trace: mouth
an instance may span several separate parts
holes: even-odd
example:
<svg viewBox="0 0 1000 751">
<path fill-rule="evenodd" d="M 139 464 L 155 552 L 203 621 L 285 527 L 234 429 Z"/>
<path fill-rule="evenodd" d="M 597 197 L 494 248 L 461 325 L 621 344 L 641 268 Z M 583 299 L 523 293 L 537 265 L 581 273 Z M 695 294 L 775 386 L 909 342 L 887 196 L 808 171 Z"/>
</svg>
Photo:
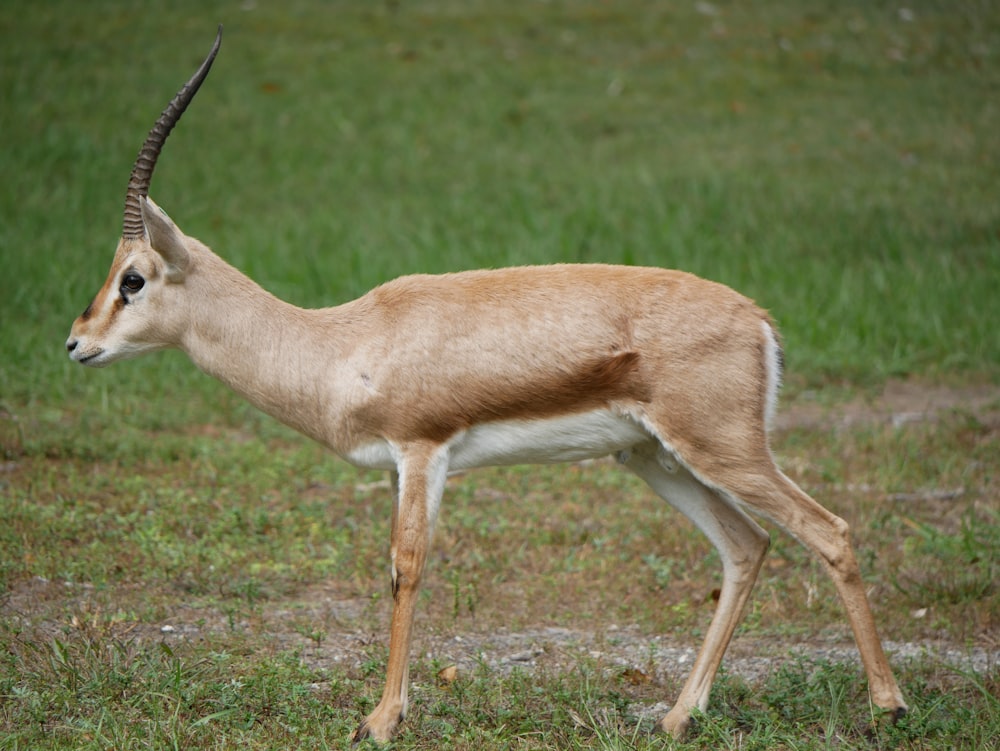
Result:
<svg viewBox="0 0 1000 751">
<path fill-rule="evenodd" d="M 70 352 L 70 358 L 80 364 L 95 367 L 99 367 L 102 365 L 101 358 L 106 351 L 102 349 L 85 355 L 79 354 L 75 352 Z"/>
</svg>

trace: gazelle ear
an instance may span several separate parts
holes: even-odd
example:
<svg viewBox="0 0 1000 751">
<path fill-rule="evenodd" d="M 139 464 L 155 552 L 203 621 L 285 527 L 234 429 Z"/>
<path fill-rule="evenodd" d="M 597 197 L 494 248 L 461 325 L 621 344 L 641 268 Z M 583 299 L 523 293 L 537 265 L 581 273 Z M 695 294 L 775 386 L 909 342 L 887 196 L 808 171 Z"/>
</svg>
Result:
<svg viewBox="0 0 1000 751">
<path fill-rule="evenodd" d="M 184 277 L 190 258 L 184 235 L 162 209 L 147 197 L 142 197 L 140 203 L 142 218 L 151 247 L 165 259 L 168 265 L 167 276 L 171 282 L 180 282 Z"/>
</svg>

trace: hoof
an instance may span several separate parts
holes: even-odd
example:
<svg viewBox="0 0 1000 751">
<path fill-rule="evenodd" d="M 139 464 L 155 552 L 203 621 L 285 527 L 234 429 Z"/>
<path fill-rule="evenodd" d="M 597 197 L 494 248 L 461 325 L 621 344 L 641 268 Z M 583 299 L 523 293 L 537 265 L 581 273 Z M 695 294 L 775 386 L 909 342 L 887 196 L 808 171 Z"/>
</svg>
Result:
<svg viewBox="0 0 1000 751">
<path fill-rule="evenodd" d="M 381 738 L 374 733 L 366 718 L 358 727 L 351 736 L 351 743 L 352 747 L 356 746 L 366 741 L 372 741 L 380 745 L 387 743 L 390 737 Z"/>
<path fill-rule="evenodd" d="M 683 716 L 676 716 L 672 709 L 654 728 L 654 733 L 666 735 L 678 740 L 682 739 L 692 728 L 694 724 L 694 720 L 690 714 Z"/>
<path fill-rule="evenodd" d="M 363 721 L 353 733 L 351 736 L 351 744 L 354 746 L 372 737 L 367 721 Z"/>
<path fill-rule="evenodd" d="M 878 738 L 880 730 L 888 726 L 894 726 L 908 713 L 908 709 L 905 705 L 892 708 L 881 708 L 881 713 L 875 715 L 872 722 L 864 733 L 865 737 L 871 742 L 876 742 Z"/>
<path fill-rule="evenodd" d="M 403 721 L 403 714 L 400 713 L 396 721 L 387 727 L 381 726 L 377 721 L 378 717 L 374 714 L 365 718 L 351 736 L 351 742 L 352 746 L 356 745 L 367 740 L 371 740 L 379 744 L 383 744 L 387 743 Z"/>
</svg>

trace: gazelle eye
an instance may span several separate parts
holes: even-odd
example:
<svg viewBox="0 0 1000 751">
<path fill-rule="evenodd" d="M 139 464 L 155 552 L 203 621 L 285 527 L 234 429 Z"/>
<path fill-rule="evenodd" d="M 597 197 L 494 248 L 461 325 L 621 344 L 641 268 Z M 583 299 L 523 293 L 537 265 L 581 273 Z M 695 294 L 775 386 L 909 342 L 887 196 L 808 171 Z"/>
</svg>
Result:
<svg viewBox="0 0 1000 751">
<path fill-rule="evenodd" d="M 128 292 L 133 293 L 141 290 L 144 285 L 145 281 L 141 276 L 133 272 L 129 272 L 123 276 L 121 286 L 121 290 L 123 293 Z"/>
</svg>

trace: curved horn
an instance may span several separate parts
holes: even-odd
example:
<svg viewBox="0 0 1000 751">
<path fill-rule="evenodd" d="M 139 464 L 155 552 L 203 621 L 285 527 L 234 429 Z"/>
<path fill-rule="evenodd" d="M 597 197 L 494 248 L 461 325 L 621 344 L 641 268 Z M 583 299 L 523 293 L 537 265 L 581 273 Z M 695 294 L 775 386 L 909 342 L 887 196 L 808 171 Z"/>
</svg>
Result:
<svg viewBox="0 0 1000 751">
<path fill-rule="evenodd" d="M 194 97 L 209 71 L 221 45 L 222 26 L 220 23 L 216 39 L 210 53 L 192 77 L 180 90 L 162 113 L 149 133 L 139 152 L 130 177 L 126 195 L 123 225 L 123 239 L 138 239 L 145 236 L 145 230 L 141 214 L 140 199 L 147 196 L 150 183 L 157 159 L 168 136 Z"/>
</svg>

